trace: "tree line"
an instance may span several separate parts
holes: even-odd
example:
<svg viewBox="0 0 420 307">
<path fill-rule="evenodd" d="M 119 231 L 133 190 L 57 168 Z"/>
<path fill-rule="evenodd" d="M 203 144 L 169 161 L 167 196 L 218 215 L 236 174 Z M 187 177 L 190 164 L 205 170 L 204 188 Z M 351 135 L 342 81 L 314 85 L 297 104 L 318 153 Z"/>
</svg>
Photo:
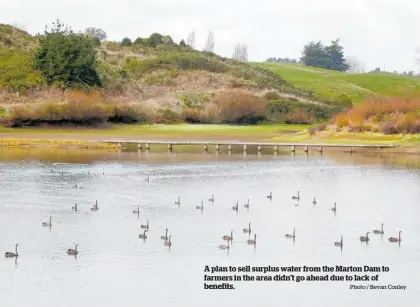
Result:
<svg viewBox="0 0 420 307">
<path fill-rule="evenodd" d="M 339 43 L 339 39 L 334 40 L 328 45 L 323 45 L 321 41 L 316 42 L 312 41 L 305 45 L 304 45 L 301 58 L 299 60 L 286 58 L 268 58 L 266 62 L 298 63 L 309 66 L 339 71 L 346 71 L 351 67 L 344 56 L 343 47 Z"/>
</svg>

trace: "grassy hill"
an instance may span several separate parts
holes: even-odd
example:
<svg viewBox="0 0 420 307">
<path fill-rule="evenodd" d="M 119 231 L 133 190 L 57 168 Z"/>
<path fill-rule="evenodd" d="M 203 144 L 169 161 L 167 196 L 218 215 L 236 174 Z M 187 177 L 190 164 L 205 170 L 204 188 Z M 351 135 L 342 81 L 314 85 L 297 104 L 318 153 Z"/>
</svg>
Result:
<svg viewBox="0 0 420 307">
<path fill-rule="evenodd" d="M 355 74 L 345 73 L 306 66 L 298 64 L 270 63 L 253 63 L 252 65 L 270 70 L 278 74 L 288 82 L 298 87 L 314 92 L 322 98 L 333 100 L 342 94 L 349 96 L 354 103 L 360 103 L 367 97 L 374 95 L 404 96 L 409 95 L 416 95 L 420 94 L 420 79 L 413 77 L 394 75 L 390 73 L 367 73 Z"/>
<path fill-rule="evenodd" d="M 152 37 L 139 40 L 138 44 L 123 46 L 118 42 L 105 42 L 96 47 L 97 61 L 96 68 L 103 86 L 89 93 L 49 86 L 39 70 L 34 69 L 34 56 L 36 48 L 39 43 L 37 38 L 23 31 L 8 25 L 0 25 L 0 110 L 0 123 L 11 126 L 36 125 L 47 123 L 63 124 L 67 123 L 88 124 L 100 122 L 138 122 L 161 123 L 191 122 L 196 123 L 221 123 L 250 124 L 258 122 L 308 124 L 329 119 L 344 107 L 330 100 L 324 100 L 313 93 L 295 86 L 270 70 L 225 58 L 212 53 L 199 51 L 174 43 L 170 38 L 155 44 L 149 44 Z"/>
</svg>

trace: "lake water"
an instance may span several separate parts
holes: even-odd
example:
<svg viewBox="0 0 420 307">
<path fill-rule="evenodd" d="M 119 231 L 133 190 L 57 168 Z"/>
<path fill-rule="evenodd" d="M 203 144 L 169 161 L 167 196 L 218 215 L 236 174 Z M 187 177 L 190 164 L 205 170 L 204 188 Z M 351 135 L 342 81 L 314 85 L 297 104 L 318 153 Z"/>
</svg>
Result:
<svg viewBox="0 0 420 307">
<path fill-rule="evenodd" d="M 330 155 L 249 155 L 236 154 L 103 152 L 82 150 L 0 149 L 0 306 L 87 307 L 192 306 L 317 306 L 417 306 L 420 290 L 420 175 L 417 157 L 385 157 L 334 153 Z M 379 274 L 379 282 L 234 282 L 235 290 L 204 290 L 204 265 L 217 266 L 319 266 L 354 265 L 388 266 L 391 271 Z M 349 290 L 349 284 L 406 285 L 407 290 Z M 384 237 L 371 234 L 369 244 L 359 242 L 359 236 L 379 227 L 384 222 Z M 229 235 L 232 229 L 234 238 L 229 253 L 216 247 L 223 243 L 222 236 Z M 247 244 L 248 235 L 241 232 L 251 222 L 252 233 L 258 234 L 256 247 Z M 147 241 L 139 239 L 140 227 L 149 219 L 150 223 Z M 168 227 L 173 245 L 169 251 L 160 238 L 164 233 Z M 4 258 L 4 251 L 14 251 L 15 243 L 19 243 L 18 260 Z M 75 258 L 67 255 L 66 250 L 79 244 L 79 256 Z M 398 230 L 402 231 L 402 244 L 388 242 L 388 236 L 398 236 Z M 343 249 L 333 246 L 342 234 L 345 240 Z M 298 207 L 291 198 L 299 189 L 301 198 Z M 40 226 L 52 214 L 52 228 Z M 296 228 L 296 241 L 284 238 Z M 100 211 L 90 210 L 97 199 Z M 248 198 L 250 202 L 249 212 L 243 206 Z M 203 212 L 195 208 L 204 200 Z M 238 200 L 239 213 L 231 209 Z M 77 213 L 71 209 L 75 202 L 79 204 Z M 131 212 L 140 206 L 139 217 Z M 174 203 L 178 196 L 182 199 L 179 207 Z M 337 202 L 336 216 L 330 209 Z M 213 193 L 215 200 L 213 205 L 208 200 Z M 273 195 L 272 202 L 266 197 L 270 191 Z M 317 200 L 316 206 L 311 205 L 314 195 Z"/>
</svg>

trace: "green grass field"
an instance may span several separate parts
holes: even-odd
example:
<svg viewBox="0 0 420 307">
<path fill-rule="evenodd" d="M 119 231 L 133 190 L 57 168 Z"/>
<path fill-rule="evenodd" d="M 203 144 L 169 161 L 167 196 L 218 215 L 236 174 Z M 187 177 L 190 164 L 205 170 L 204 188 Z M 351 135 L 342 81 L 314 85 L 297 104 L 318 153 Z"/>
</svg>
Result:
<svg viewBox="0 0 420 307">
<path fill-rule="evenodd" d="M 308 125 L 271 125 L 249 126 L 215 125 L 196 125 L 183 124 L 179 125 L 116 125 L 106 128 L 87 129 L 75 128 L 17 128 L 0 128 L 0 141 L 19 144 L 24 143 L 44 143 L 70 140 L 74 143 L 81 142 L 91 142 L 115 139 L 120 140 L 166 140 L 222 141 L 277 142 L 328 144 L 390 144 L 416 146 L 420 146 L 420 137 L 416 135 L 388 135 L 369 133 L 329 133 L 325 132 L 312 136 L 308 134 Z"/>
<path fill-rule="evenodd" d="M 420 79 L 413 77 L 395 75 L 388 73 L 369 73 L 353 74 L 321 69 L 297 64 L 269 63 L 253 63 L 251 64 L 268 69 L 278 74 L 288 82 L 298 87 L 316 92 L 321 98 L 330 99 L 337 98 L 339 95 L 344 94 L 350 97 L 354 103 L 359 103 L 369 96 L 378 94 L 394 96 L 399 96 L 416 95 L 420 94 Z"/>
</svg>

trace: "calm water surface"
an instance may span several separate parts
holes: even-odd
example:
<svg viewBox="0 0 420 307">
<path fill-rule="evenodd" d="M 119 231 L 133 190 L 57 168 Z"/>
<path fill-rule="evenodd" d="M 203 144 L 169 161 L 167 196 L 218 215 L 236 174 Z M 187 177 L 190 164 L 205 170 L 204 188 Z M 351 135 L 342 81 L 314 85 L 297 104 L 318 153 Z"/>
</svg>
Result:
<svg viewBox="0 0 420 307">
<path fill-rule="evenodd" d="M 166 153 L 125 153 L 27 149 L 23 150 L 0 149 L 0 306 L 102 306 L 210 306 L 304 306 L 309 304 L 317 307 L 340 306 L 417 306 L 420 290 L 420 171 L 415 168 L 407 168 L 392 157 L 364 156 L 337 154 L 331 156 L 249 155 Z M 389 272 L 380 274 L 378 285 L 399 284 L 408 286 L 405 291 L 383 291 L 349 290 L 350 282 L 279 283 L 271 282 L 236 282 L 234 290 L 203 290 L 204 265 L 234 266 L 327 265 L 383 265 L 391 267 Z M 233 228 L 234 234 L 233 246 L 228 253 L 217 248 L 223 235 L 228 235 Z M 368 245 L 359 242 L 359 236 L 378 228 L 383 221 L 385 236 L 372 235 Z M 242 233 L 249 223 L 257 236 L 257 248 L 246 245 L 247 235 Z M 139 240 L 140 226 L 150 219 L 150 229 L 147 241 Z M 17 261 L 3 257 L 4 251 L 14 251 L 14 243 L 19 243 L 19 257 Z M 169 251 L 159 237 L 165 235 L 165 228 L 169 229 L 173 244 Z M 387 237 L 397 235 L 398 230 L 403 230 L 401 245 L 388 243 Z M 77 259 L 66 254 L 66 250 L 78 243 L 80 252 Z M 302 194 L 298 207 L 291 198 L 298 189 Z M 332 244 L 344 235 L 344 247 L 342 251 Z M 53 218 L 51 229 L 40 226 L 51 214 Z M 296 242 L 285 238 L 285 233 L 290 233 L 296 228 Z M 89 210 L 97 199 L 100 209 L 97 213 Z M 204 199 L 203 213 L 194 208 Z M 238 200 L 240 205 L 238 214 L 231 209 Z M 328 209 L 337 201 L 337 215 Z M 70 209 L 76 202 L 80 210 L 76 213 Z M 182 198 L 179 209 L 174 203 L 178 196 Z M 140 217 L 131 212 L 140 205 Z M 243 206 L 248 198 L 250 202 L 249 212 Z M 213 193 L 215 197 L 214 205 L 207 201 Z M 266 197 L 270 191 L 274 194 L 271 203 Z M 314 209 L 311 202 L 315 195 L 318 203 Z M 150 183 L 143 181 L 149 174 Z"/>
</svg>

